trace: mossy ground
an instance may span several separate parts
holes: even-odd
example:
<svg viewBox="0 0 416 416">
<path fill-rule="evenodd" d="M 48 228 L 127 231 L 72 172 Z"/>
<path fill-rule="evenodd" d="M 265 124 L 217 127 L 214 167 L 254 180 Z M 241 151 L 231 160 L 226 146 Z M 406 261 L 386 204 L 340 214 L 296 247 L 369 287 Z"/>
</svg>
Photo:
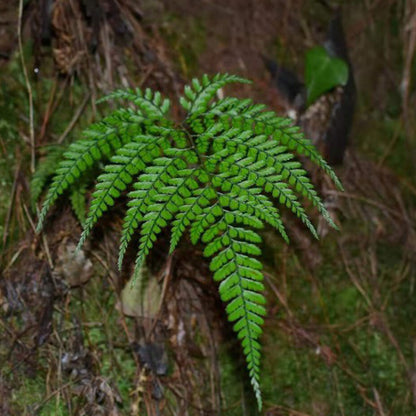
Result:
<svg viewBox="0 0 416 416">
<path fill-rule="evenodd" d="M 352 266 L 353 279 L 348 275 L 344 262 L 333 254 L 338 244 L 338 235 L 332 235 L 321 243 L 320 252 L 322 256 L 321 265 L 312 272 L 301 266 L 302 262 L 293 251 L 286 252 L 284 276 L 276 274 L 269 277 L 285 301 L 286 308 L 274 296 L 269 296 L 269 305 L 276 305 L 269 316 L 265 327 L 262 376 L 265 406 L 270 415 L 292 415 L 296 414 L 315 415 L 346 415 L 369 416 L 376 415 L 376 407 L 383 408 L 385 413 L 403 416 L 412 414 L 414 406 L 408 373 L 413 361 L 414 312 L 414 274 L 400 249 L 382 242 L 377 243 L 373 253 L 377 261 L 375 281 L 365 274 L 369 271 L 359 264 L 365 261 L 370 253 L 359 253 L 358 247 L 348 244 L 346 256 L 356 262 L 357 267 Z M 244 385 L 236 374 L 236 366 L 228 363 L 225 355 L 221 364 L 223 394 L 233 406 L 229 414 L 240 414 L 247 404 L 244 400 Z M 265 270 L 279 270 L 275 263 Z"/>
<path fill-rule="evenodd" d="M 112 329 L 120 325 L 120 314 L 115 307 L 115 294 L 107 288 L 103 291 L 103 277 L 97 272 L 97 278 L 81 289 L 72 290 L 65 303 L 65 310 L 56 310 L 53 316 L 52 325 L 55 329 L 51 336 L 51 341 L 48 345 L 33 352 L 37 357 L 36 369 L 25 363 L 17 363 L 22 366 L 20 371 L 12 365 L 3 364 L 2 371 L 3 381 L 15 386 L 8 402 L 10 414 L 47 416 L 52 415 L 88 414 L 87 408 L 92 412 L 109 411 L 108 400 L 114 399 L 119 409 L 119 414 L 132 415 L 133 403 L 139 403 L 141 399 L 133 395 L 139 386 L 136 362 L 132 354 L 126 334 Z M 22 375 L 22 370 L 34 374 L 16 378 L 16 373 Z M 0 359 L 4 364 L 5 350 Z M 105 396 L 114 394 L 115 399 Z M 65 359 L 69 356 L 69 365 Z M 91 385 L 97 387 L 96 392 Z M 101 384 L 105 383 L 106 389 Z"/>
</svg>

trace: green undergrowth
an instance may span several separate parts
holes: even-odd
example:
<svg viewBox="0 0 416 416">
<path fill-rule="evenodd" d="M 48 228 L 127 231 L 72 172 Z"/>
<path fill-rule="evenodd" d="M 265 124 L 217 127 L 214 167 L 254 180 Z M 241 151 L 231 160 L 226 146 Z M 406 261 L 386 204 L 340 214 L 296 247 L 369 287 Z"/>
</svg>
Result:
<svg viewBox="0 0 416 416">
<path fill-rule="evenodd" d="M 285 295 L 283 277 L 276 274 L 270 278 L 286 299 L 290 313 L 275 298 L 268 296 L 269 315 L 263 340 L 264 356 L 262 371 L 265 409 L 278 409 L 280 415 L 305 414 L 313 416 L 334 415 L 377 416 L 377 411 L 370 405 L 378 400 L 385 413 L 397 416 L 407 416 L 414 413 L 406 367 L 402 361 L 401 353 L 410 369 L 413 361 L 412 337 L 415 333 L 413 322 L 416 311 L 414 300 L 414 283 L 411 271 L 406 273 L 406 263 L 400 248 L 382 241 L 375 244 L 374 251 L 377 262 L 375 279 L 371 277 L 365 253 L 353 244 L 347 244 L 347 256 L 367 268 L 350 267 L 365 296 L 351 280 L 339 255 L 334 257 L 334 250 L 338 250 L 335 232 L 321 242 L 322 263 L 313 273 L 303 266 L 304 262 L 292 250 L 286 260 L 287 293 Z M 240 415 L 244 398 L 242 383 L 233 376 L 235 369 L 223 356 L 221 365 L 224 396 L 230 398 L 234 410 L 226 415 Z M 351 220 L 344 225 L 343 233 L 360 233 L 360 223 Z M 277 254 L 275 262 L 271 261 L 266 271 L 281 270 L 282 255 Z M 399 284 L 396 277 L 402 272 L 402 278 Z"/>
<path fill-rule="evenodd" d="M 205 51 L 207 42 L 206 37 L 206 29 L 203 22 L 199 19 L 189 16 L 185 18 L 172 13 L 164 12 L 163 20 L 160 24 L 160 29 L 163 36 L 170 48 L 170 51 L 175 57 L 172 62 L 177 62 L 178 68 L 186 78 L 193 76 L 198 69 L 199 56 Z"/>
<path fill-rule="evenodd" d="M 21 87 L 21 81 L 19 78 L 19 71 L 16 70 L 16 63 L 7 66 L 4 72 L 5 76 L 0 79 L 0 182 L 0 235 L 3 236 L 5 229 L 5 224 L 10 202 L 15 174 L 17 159 L 17 155 L 23 147 L 19 135 L 19 110 L 22 111 L 24 107 L 24 93 Z"/>
<path fill-rule="evenodd" d="M 18 414 L 24 416 L 30 416 L 34 415 L 39 416 L 48 416 L 52 415 L 61 416 L 68 416 L 70 415 L 62 399 L 57 400 L 56 397 L 43 403 L 47 395 L 45 384 L 45 374 L 39 374 L 35 377 L 26 377 L 22 378 L 22 382 L 19 388 L 13 391 L 11 399 L 11 403 L 14 414 Z"/>
<path fill-rule="evenodd" d="M 366 137 L 366 140 L 356 140 L 355 144 L 358 151 L 362 154 L 368 155 L 369 159 L 388 168 L 402 177 L 409 178 L 416 173 L 414 162 L 412 155 L 412 137 L 407 137 L 403 120 L 396 114 L 390 115 L 387 111 L 370 113 L 362 111 L 368 115 L 361 120 L 360 124 L 356 131 L 359 129 L 359 136 L 357 131 L 356 137 Z M 416 125 L 412 116 L 410 123 L 410 132 L 416 131 Z"/>
<path fill-rule="evenodd" d="M 221 407 L 223 412 L 228 416 L 239 416 L 243 414 L 254 415 L 260 414 L 258 411 L 257 406 L 250 393 L 250 387 L 245 381 L 243 366 L 239 366 L 232 349 L 233 347 L 231 342 L 229 342 L 224 344 L 220 347 L 218 356 L 220 373 L 220 378 L 222 406 Z M 268 379 L 263 381 L 264 386 L 268 383 Z M 264 407 L 267 411 L 267 406 Z"/>
<path fill-rule="evenodd" d="M 30 115 L 29 98 L 18 52 L 15 53 L 8 64 L 1 67 L 0 91 L 0 230 L 1 237 L 7 230 L 6 247 L 1 248 L 12 247 L 14 243 L 22 238 L 30 226 L 26 215 L 17 215 L 25 211 L 24 205 L 29 206 L 29 195 L 22 177 L 31 178 Z M 58 148 L 78 137 L 80 133 L 92 120 L 92 113 L 88 105 L 70 130 L 60 146 L 57 142 L 70 124 L 76 112 L 86 96 L 85 86 L 76 78 L 72 80 L 71 85 L 66 85 L 64 78 L 56 77 L 51 58 L 44 58 L 41 62 L 40 70 L 37 76 L 33 71 L 34 63 L 32 43 L 26 42 L 23 51 L 31 88 L 33 104 L 33 121 L 35 140 L 36 168 L 52 148 Z"/>
<path fill-rule="evenodd" d="M 4 380 L 14 387 L 9 403 L 13 415 L 32 415 L 41 416 L 58 415 L 67 416 L 75 414 L 76 409 L 83 414 L 89 414 L 85 407 L 88 403 L 87 397 L 97 384 L 96 380 L 103 380 L 110 386 L 115 397 L 121 397 L 116 406 L 119 415 L 131 415 L 132 392 L 136 389 L 136 364 L 126 335 L 120 325 L 120 314 L 115 307 L 116 300 L 113 291 L 103 287 L 103 278 L 96 276 L 80 289 L 72 289 L 66 309 L 62 310 L 62 305 L 56 306 L 53 318 L 53 325 L 59 337 L 50 336 L 48 342 L 39 348 L 36 353 L 38 357 L 34 378 L 23 374 L 19 375 L 23 369 L 12 372 L 7 368 L 3 369 Z M 71 369 L 59 368 L 65 354 L 75 354 L 81 358 L 74 358 L 74 368 L 87 371 L 81 376 L 71 375 Z M 107 412 L 111 410 L 100 392 L 94 398 L 95 412 Z M 86 351 L 89 359 L 83 358 Z"/>
<path fill-rule="evenodd" d="M 136 366 L 126 334 L 120 324 L 121 314 L 116 308 L 116 296 L 111 288 L 104 288 L 102 278 L 94 278 L 86 285 L 83 296 L 74 296 L 70 306 L 73 316 L 79 316 L 80 320 L 84 325 L 84 346 L 92 352 L 97 360 L 97 374 L 110 382 L 115 389 L 120 395 L 122 400 L 120 407 L 121 414 L 128 414 L 131 400 L 130 394 L 134 389 Z"/>
<path fill-rule="evenodd" d="M 411 65 L 411 76 L 409 88 L 408 116 L 406 118 L 403 109 L 403 72 L 408 52 L 403 49 L 403 35 L 406 25 L 404 6 L 399 2 L 392 2 L 382 9 L 377 19 L 363 31 L 362 43 L 352 55 L 358 92 L 354 126 L 352 133 L 353 142 L 357 150 L 368 158 L 389 168 L 399 175 L 410 179 L 416 174 L 414 154 L 414 133 L 416 129 L 414 103 L 413 85 L 416 73 L 416 65 Z M 357 2 L 358 7 L 351 8 L 351 17 L 356 18 L 366 10 L 363 3 Z M 365 55 L 361 52 L 365 50 L 370 52 Z"/>
</svg>

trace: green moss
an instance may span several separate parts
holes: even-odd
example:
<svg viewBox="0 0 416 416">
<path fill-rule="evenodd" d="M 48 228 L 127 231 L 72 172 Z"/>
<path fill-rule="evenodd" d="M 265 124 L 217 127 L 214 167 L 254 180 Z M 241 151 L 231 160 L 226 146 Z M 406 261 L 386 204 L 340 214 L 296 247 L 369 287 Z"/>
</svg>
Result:
<svg viewBox="0 0 416 416">
<path fill-rule="evenodd" d="M 112 382 L 122 398 L 122 404 L 125 409 L 129 409 L 129 404 L 131 400 L 130 394 L 135 387 L 136 363 L 134 359 L 126 336 L 122 331 L 119 324 L 120 314 L 115 307 L 116 296 L 110 288 L 104 289 L 102 287 L 103 282 L 100 278 L 96 277 L 85 286 L 86 293 L 82 296 L 90 300 L 86 303 L 80 298 L 73 298 L 70 307 L 75 317 L 82 311 L 82 322 L 96 322 L 97 325 L 84 327 L 85 345 L 99 357 L 99 367 L 98 369 L 100 376 Z M 115 332 L 114 328 L 118 328 Z"/>
<path fill-rule="evenodd" d="M 7 216 L 10 208 L 11 215 L 8 224 L 8 235 L 7 244 L 12 244 L 24 235 L 26 228 L 21 222 L 22 217 L 16 219 L 16 213 L 24 210 L 9 204 L 24 203 L 29 206 L 27 192 L 20 193 L 18 202 L 11 197 L 17 169 L 30 180 L 31 174 L 30 169 L 31 151 L 29 143 L 30 130 L 29 115 L 29 98 L 18 52 L 16 52 L 7 65 L 3 66 L 0 83 L 0 235 L 3 235 Z M 37 163 L 45 153 L 48 143 L 57 141 L 70 123 L 78 107 L 85 98 L 85 87 L 75 77 L 70 88 L 62 90 L 63 80 L 55 77 L 51 59 L 43 62 L 39 75 L 36 78 L 31 70 L 33 66 L 33 55 L 32 46 L 29 41 L 24 47 L 24 55 L 32 92 L 33 106 L 33 123 L 35 131 Z M 79 137 L 81 130 L 91 122 L 92 114 L 87 106 L 79 121 L 68 134 L 67 141 L 71 141 L 73 137 Z M 56 104 L 51 111 L 50 105 L 52 95 Z"/>
<path fill-rule="evenodd" d="M 396 115 L 398 110 L 397 103 L 392 102 L 387 111 L 382 113 L 377 112 L 370 114 L 366 119 L 361 122 L 359 135 L 362 139 L 354 141 L 358 151 L 377 163 L 382 163 L 396 173 L 404 177 L 408 177 L 415 172 L 415 167 L 409 149 L 409 142 L 406 136 L 403 122 L 398 118 L 393 118 L 389 116 L 389 112 Z M 365 112 L 359 106 L 358 112 Z M 411 126 L 412 132 L 416 126 Z M 358 136 L 357 132 L 354 133 L 353 136 Z"/>
<path fill-rule="evenodd" d="M 1 174 L 0 181 L 0 235 L 4 234 L 4 226 L 11 199 L 13 185 L 17 160 L 17 155 L 20 154 L 23 147 L 23 142 L 19 134 L 19 126 L 21 123 L 19 120 L 19 114 L 25 106 L 25 97 L 18 71 L 15 78 L 12 75 L 12 68 L 8 72 L 7 67 L 4 76 L 0 82 L 0 170 Z"/>
<path fill-rule="evenodd" d="M 231 343 L 224 343 L 220 348 L 218 358 L 219 362 L 222 408 L 223 412 L 228 416 L 239 416 L 243 414 L 258 415 L 258 410 L 252 394 L 250 386 L 247 380 L 246 372 L 243 361 L 239 363 L 234 348 L 240 347 Z"/>
<path fill-rule="evenodd" d="M 199 57 L 206 49 L 206 29 L 203 21 L 194 17 L 188 17 L 178 16 L 172 13 L 166 13 L 161 28 L 162 33 L 164 38 L 174 55 L 174 62 L 178 62 L 178 67 L 185 77 L 189 78 L 195 74 L 198 67 Z"/>
<path fill-rule="evenodd" d="M 285 268 L 287 287 L 286 300 L 292 316 L 288 315 L 282 307 L 278 308 L 276 314 L 270 317 L 262 340 L 263 350 L 262 387 L 264 391 L 265 409 L 278 408 L 282 415 L 291 415 L 294 411 L 315 416 L 338 414 L 366 416 L 375 416 L 374 409 L 369 403 L 375 401 L 378 396 L 386 413 L 398 416 L 406 416 L 414 412 L 411 398 L 408 393 L 410 387 L 405 367 L 391 337 L 395 338 L 409 366 L 413 361 L 411 341 L 416 332 L 413 324 L 416 308 L 413 297 L 411 273 L 406 274 L 407 267 L 402 249 L 385 241 L 377 241 L 374 254 L 377 261 L 376 280 L 371 280 L 369 268 L 355 269 L 354 262 L 365 262 L 366 254 L 358 244 L 351 243 L 346 247 L 348 259 L 356 259 L 350 264 L 351 270 L 372 302 L 370 306 L 346 272 L 336 240 L 339 236 L 335 233 L 322 240 L 320 252 L 323 257 L 319 267 L 312 272 L 301 265 L 302 261 L 292 252 L 286 257 Z M 357 236 L 371 234 L 371 227 L 358 227 L 354 219 L 343 223 L 343 234 L 353 233 Z M 273 279 L 277 288 L 283 292 L 282 276 L 276 275 Z M 279 304 L 277 299 L 269 298 L 269 310 L 273 310 L 273 303 Z M 403 276 L 399 286 L 396 280 L 396 276 Z M 277 261 L 272 267 L 279 269 Z"/>
<path fill-rule="evenodd" d="M 34 377 L 22 377 L 20 386 L 11 393 L 10 403 L 13 414 L 25 416 L 29 416 L 33 415 L 40 416 L 48 416 L 52 415 L 61 416 L 65 416 L 69 415 L 65 402 L 58 394 L 48 398 L 48 393 L 46 389 L 45 379 L 44 381 L 45 374 L 39 373 Z M 45 400 L 46 397 L 50 400 Z"/>
</svg>

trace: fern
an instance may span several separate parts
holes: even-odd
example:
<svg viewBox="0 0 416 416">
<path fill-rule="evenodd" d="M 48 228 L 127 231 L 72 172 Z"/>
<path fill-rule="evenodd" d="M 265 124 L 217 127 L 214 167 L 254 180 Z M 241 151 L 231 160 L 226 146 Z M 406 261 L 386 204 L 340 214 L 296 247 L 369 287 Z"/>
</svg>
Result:
<svg viewBox="0 0 416 416">
<path fill-rule="evenodd" d="M 30 200 L 32 208 L 35 211 L 37 201 L 41 195 L 44 188 L 50 176 L 54 174 L 61 159 L 64 151 L 64 147 L 54 146 L 47 150 L 47 154 L 46 156 L 39 165 L 33 176 L 31 180 L 30 187 Z"/>
<path fill-rule="evenodd" d="M 84 183 L 77 188 L 72 189 L 70 195 L 70 199 L 72 208 L 77 218 L 83 227 L 85 226 L 86 214 L 86 202 L 85 198 L 86 190 L 86 184 Z"/>
<path fill-rule="evenodd" d="M 30 185 L 30 198 L 32 210 L 36 212 L 36 203 L 40 196 L 50 176 L 55 172 L 64 152 L 65 148 L 61 146 L 53 146 L 47 149 L 47 154 L 43 161 L 41 162 L 33 176 Z M 85 199 L 86 189 L 86 185 L 84 181 L 77 187 L 71 188 L 70 197 L 71 205 L 74 212 L 80 223 L 84 226 L 86 211 L 86 203 Z"/>
<path fill-rule="evenodd" d="M 174 251 L 184 233 L 188 230 L 193 244 L 202 243 L 205 247 L 203 254 L 209 259 L 214 280 L 218 282 L 221 299 L 227 304 L 226 312 L 242 345 L 252 386 L 260 409 L 262 405 L 260 386 L 260 339 L 265 313 L 261 265 L 257 257 L 261 255 L 259 230 L 267 224 L 274 228 L 288 243 L 288 238 L 278 206 L 285 206 L 304 223 L 316 238 L 317 234 L 302 203 L 307 199 L 334 228 L 335 226 L 300 162 L 296 160 L 295 155 L 305 156 L 324 170 L 340 189 L 340 184 L 335 174 L 314 147 L 288 119 L 279 117 L 263 105 L 255 104 L 250 100 L 230 97 L 215 100 L 217 90 L 232 82 L 249 83 L 244 79 L 233 75 L 219 74 L 211 78 L 205 75 L 200 80 L 194 79 L 179 100 L 187 114 L 181 124 L 176 125 L 166 117 L 171 104 L 158 93 L 140 89 L 115 92 L 105 99 L 115 99 L 129 102 L 129 109 L 118 109 L 100 122 L 91 126 L 85 133 L 86 137 L 70 145 L 56 169 L 39 217 L 38 229 L 40 230 L 48 211 L 57 198 L 67 190 L 72 192 L 91 166 L 103 164 L 103 171 L 98 177 L 80 241 L 81 246 L 100 217 L 113 205 L 123 192 L 127 192 L 128 202 L 120 241 L 119 264 L 121 268 L 126 250 L 134 234 L 140 233 L 135 270 L 136 275 L 163 228 L 171 226 L 170 252 Z"/>
</svg>

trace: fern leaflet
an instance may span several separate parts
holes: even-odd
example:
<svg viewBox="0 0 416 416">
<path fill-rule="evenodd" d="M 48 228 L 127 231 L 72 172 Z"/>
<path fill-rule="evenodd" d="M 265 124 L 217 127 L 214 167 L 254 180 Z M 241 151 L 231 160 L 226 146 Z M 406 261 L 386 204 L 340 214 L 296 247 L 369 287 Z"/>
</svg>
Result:
<svg viewBox="0 0 416 416">
<path fill-rule="evenodd" d="M 70 195 L 71 205 L 74 212 L 81 225 L 84 226 L 86 218 L 86 197 L 85 199 L 86 191 L 86 184 L 82 184 L 77 188 L 72 189 Z"/>
<path fill-rule="evenodd" d="M 62 159 L 62 155 L 64 151 L 64 147 L 54 146 L 47 150 L 47 154 L 43 161 L 40 163 L 31 180 L 30 187 L 30 198 L 32 209 L 35 210 L 35 206 L 36 202 L 40 197 L 45 186 L 47 181 L 50 177 L 56 170 L 60 160 Z"/>
</svg>

